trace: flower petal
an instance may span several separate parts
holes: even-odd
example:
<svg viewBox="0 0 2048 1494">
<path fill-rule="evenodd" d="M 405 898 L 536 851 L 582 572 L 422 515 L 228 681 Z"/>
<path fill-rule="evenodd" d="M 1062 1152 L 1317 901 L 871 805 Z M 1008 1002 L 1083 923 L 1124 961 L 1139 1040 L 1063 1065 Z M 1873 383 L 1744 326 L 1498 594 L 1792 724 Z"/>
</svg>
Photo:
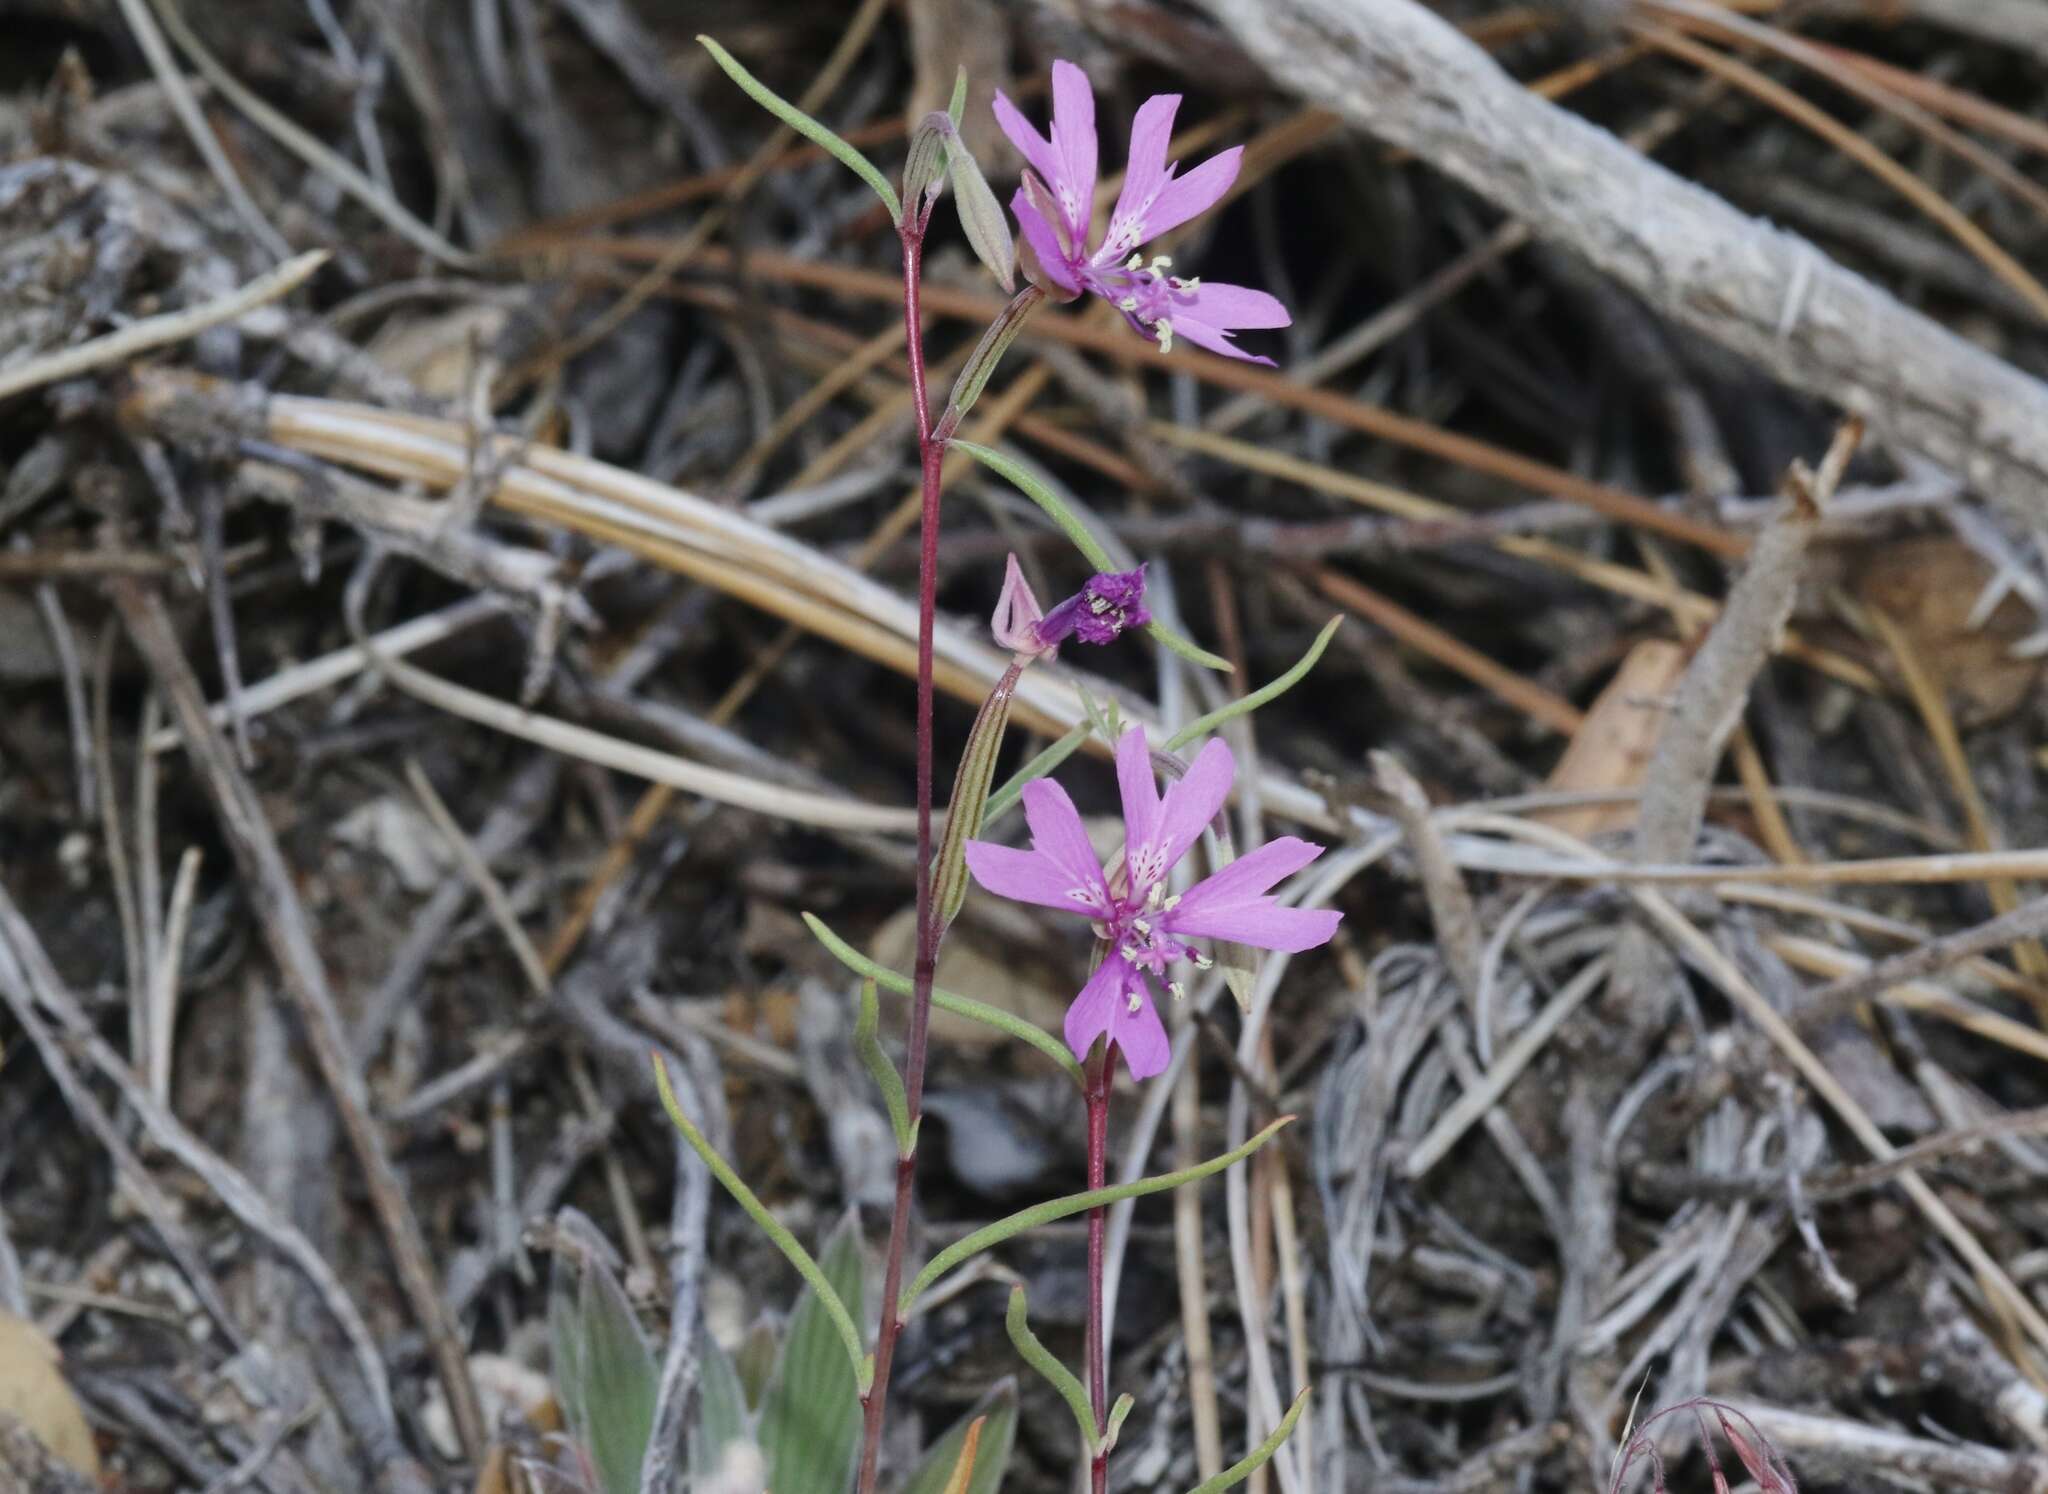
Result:
<svg viewBox="0 0 2048 1494">
<path fill-rule="evenodd" d="M 1137 111 L 1132 128 L 1124 183 L 1114 207 L 1103 244 L 1092 258 L 1099 264 L 1121 262 L 1149 236 L 1144 227 L 1154 203 L 1171 179 L 1171 169 L 1166 160 L 1175 114 L 1182 97 L 1178 94 L 1163 94 L 1150 97 Z"/>
<path fill-rule="evenodd" d="M 1161 806 L 1144 729 L 1133 725 L 1119 740 L 1116 752 L 1116 767 L 1124 818 L 1127 874 L 1131 880 L 1130 900 L 1141 902 L 1148 885 L 1164 874 L 1165 865 L 1140 867 L 1137 863 L 1147 849 L 1154 845 Z"/>
<path fill-rule="evenodd" d="M 1265 291 L 1228 283 L 1213 283 L 1204 281 L 1196 285 L 1174 317 L 1177 331 L 1189 320 L 1220 329 L 1277 328 L 1291 325 L 1291 315 L 1283 303 Z"/>
<path fill-rule="evenodd" d="M 1238 905 L 1262 896 L 1281 881 L 1316 860 L 1323 853 L 1323 846 L 1295 837 L 1280 837 L 1251 851 L 1190 888 L 1179 900 L 1175 912 L 1176 923 L 1182 914 Z"/>
<path fill-rule="evenodd" d="M 1236 146 L 1219 153 L 1184 175 L 1176 177 L 1164 185 L 1145 213 L 1140 242 L 1156 237 L 1205 212 L 1224 196 L 1237 178 L 1244 147 Z"/>
<path fill-rule="evenodd" d="M 1112 1037 L 1125 1058 L 1133 1079 L 1140 1080 L 1155 1076 L 1166 1068 L 1171 1058 L 1171 1044 L 1150 993 L 1141 982 L 1138 986 L 1138 1010 L 1131 1010 L 1128 994 L 1114 1015 Z"/>
<path fill-rule="evenodd" d="M 1006 96 L 999 89 L 994 96 L 992 109 L 1000 128 L 1032 168 L 1049 182 L 1059 175 L 1058 158 L 1052 146 Z"/>
<path fill-rule="evenodd" d="M 1076 881 L 1056 862 L 1039 852 L 1016 849 L 989 842 L 970 840 L 964 846 L 965 860 L 976 881 L 986 890 L 996 895 L 1059 910 L 1084 913 L 1092 911 L 1091 905 L 1071 895 Z"/>
<path fill-rule="evenodd" d="M 1092 215 L 1098 156 L 1094 95 L 1085 71 L 1070 62 L 1057 59 L 1052 68 L 1053 114 L 1051 124 L 1051 148 L 1058 165 L 1049 182 L 1062 206 L 1077 257 L 1084 254 Z"/>
<path fill-rule="evenodd" d="M 1229 747 L 1219 738 L 1212 738 L 1202 749 L 1182 779 L 1170 785 L 1165 792 L 1156 831 L 1156 843 L 1168 869 L 1184 857 L 1228 797 L 1234 779 L 1235 763 Z"/>
<path fill-rule="evenodd" d="M 1021 186 L 1012 197 L 1011 207 L 1035 259 L 1045 275 L 1069 295 L 1078 293 L 1081 287 L 1069 267 L 1069 256 L 1058 229 L 1034 206 L 1028 191 Z"/>
<path fill-rule="evenodd" d="M 1165 921 L 1173 933 L 1235 942 L 1267 950 L 1295 952 L 1323 945 L 1332 937 L 1343 916 L 1335 910 L 1285 908 L 1267 896 L 1240 903 L 1191 910 L 1177 906 Z"/>
<path fill-rule="evenodd" d="M 1070 899 L 1073 907 L 1106 912 L 1111 903 L 1101 867 L 1079 815 L 1066 791 L 1055 782 L 1042 778 L 1026 785 L 1022 792 L 1025 815 L 1032 834 L 1034 851 L 1050 860 L 1068 880 L 1067 885 L 1077 894 Z"/>
<path fill-rule="evenodd" d="M 1070 1005 L 1064 1024 L 1064 1037 L 1077 1059 L 1085 1061 L 1096 1039 L 1106 1035 L 1113 1036 L 1118 1019 L 1125 1015 L 1127 988 L 1139 980 L 1137 973 L 1119 954 L 1111 953 L 1096 970 Z"/>
<path fill-rule="evenodd" d="M 1270 367 L 1277 366 L 1270 357 L 1251 354 L 1237 347 L 1231 340 L 1232 333 L 1220 328 L 1208 325 L 1186 315 L 1171 318 L 1173 334 L 1176 338 L 1228 357 Z"/>
</svg>

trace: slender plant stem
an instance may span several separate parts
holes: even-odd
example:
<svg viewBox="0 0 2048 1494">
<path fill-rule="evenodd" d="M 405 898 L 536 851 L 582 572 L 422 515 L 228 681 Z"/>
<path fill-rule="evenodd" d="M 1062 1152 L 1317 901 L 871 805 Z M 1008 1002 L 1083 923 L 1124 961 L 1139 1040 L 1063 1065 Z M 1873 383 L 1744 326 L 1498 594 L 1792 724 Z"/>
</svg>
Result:
<svg viewBox="0 0 2048 1494">
<path fill-rule="evenodd" d="M 1108 1402 L 1106 1385 L 1107 1327 L 1104 1321 L 1104 1273 L 1106 1209 L 1096 1208 L 1088 1214 L 1088 1297 L 1084 1350 L 1092 1412 L 1098 1429 L 1108 1426 Z M 1087 1146 L 1088 1185 L 1091 1191 L 1106 1185 L 1109 1100 L 1115 1072 L 1116 1050 L 1113 1042 L 1105 1045 L 1099 1066 L 1090 1065 L 1086 1095 L 1088 1131 Z M 1091 1486 L 1094 1494 L 1105 1494 L 1107 1487 L 1107 1450 L 1093 1452 L 1091 1459 Z"/>
<path fill-rule="evenodd" d="M 943 441 L 934 441 L 927 390 L 920 303 L 923 226 L 913 218 L 901 228 L 905 337 L 919 448 L 922 490 L 916 714 L 916 948 L 904 1080 L 907 1112 L 913 1139 L 920 1121 L 939 930 L 934 914 L 932 878 L 933 723 L 933 646 Z M 863 1442 L 857 1487 L 859 1494 L 873 1494 L 877 1487 L 880 1445 L 894 1351 L 903 1325 L 897 1311 L 910 1230 L 916 1163 L 915 1140 L 909 1153 L 899 1158 L 875 1355 L 874 1379 L 864 1402 Z"/>
</svg>

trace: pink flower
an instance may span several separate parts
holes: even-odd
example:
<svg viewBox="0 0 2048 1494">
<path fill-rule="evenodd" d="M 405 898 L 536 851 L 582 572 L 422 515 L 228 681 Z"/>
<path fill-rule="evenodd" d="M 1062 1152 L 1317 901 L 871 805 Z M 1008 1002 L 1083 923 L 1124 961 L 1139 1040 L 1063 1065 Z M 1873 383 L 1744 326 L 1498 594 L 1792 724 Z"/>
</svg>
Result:
<svg viewBox="0 0 2048 1494">
<path fill-rule="evenodd" d="M 1147 265 L 1136 251 L 1147 241 L 1203 213 L 1221 198 L 1237 177 L 1243 147 L 1224 150 L 1181 177 L 1165 158 L 1180 94 L 1154 95 L 1138 110 L 1132 128 L 1125 180 L 1103 240 L 1093 251 L 1088 250 L 1099 151 L 1092 88 L 1082 69 L 1061 59 L 1052 68 L 1053 113 L 1048 141 L 1000 91 L 993 102 L 998 123 L 1029 164 L 1011 207 L 1045 279 L 1070 297 L 1086 290 L 1115 304 L 1133 328 L 1168 351 L 1175 336 L 1226 356 L 1271 365 L 1272 360 L 1243 352 L 1229 340 L 1235 330 L 1286 327 L 1292 319 L 1280 301 L 1263 291 L 1227 284 L 1208 284 L 1167 274 L 1172 262 L 1161 255 Z"/>
<path fill-rule="evenodd" d="M 1083 1059 L 1099 1037 L 1123 1051 L 1134 1079 L 1149 1078 L 1166 1068 L 1171 1047 L 1153 1000 L 1158 985 L 1177 997 L 1184 994 L 1165 972 L 1178 959 L 1205 969 L 1212 961 L 1186 941 L 1189 937 L 1228 940 L 1264 949 L 1293 952 L 1320 946 L 1331 938 L 1342 916 L 1335 911 L 1283 908 L 1268 890 L 1319 857 L 1322 846 L 1287 836 L 1256 849 L 1178 895 L 1169 894 L 1167 877 L 1222 806 L 1234 780 L 1235 762 L 1227 745 L 1214 739 L 1198 754 L 1185 777 L 1158 794 L 1143 729 L 1131 728 L 1118 743 L 1116 761 L 1125 822 L 1124 891 L 1114 891 L 1096 858 L 1079 815 L 1066 792 L 1050 780 L 1034 781 L 1022 793 L 1033 844 L 1028 852 L 970 839 L 965 846 L 966 863 L 981 886 L 1000 896 L 1088 916 L 1110 951 L 1071 1005 L 1065 1021 L 1065 1041 Z"/>
</svg>

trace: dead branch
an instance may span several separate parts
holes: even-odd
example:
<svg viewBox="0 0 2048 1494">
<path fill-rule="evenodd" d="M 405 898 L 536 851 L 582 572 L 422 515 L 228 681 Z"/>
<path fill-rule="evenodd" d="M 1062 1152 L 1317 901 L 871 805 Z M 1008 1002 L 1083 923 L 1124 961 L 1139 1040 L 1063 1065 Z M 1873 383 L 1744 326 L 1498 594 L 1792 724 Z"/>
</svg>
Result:
<svg viewBox="0 0 2048 1494">
<path fill-rule="evenodd" d="M 1280 85 L 1425 160 L 1635 292 L 1658 311 L 1739 352 L 1782 381 L 1866 418 L 1878 432 L 1958 471 L 2018 519 L 2036 523 L 2048 501 L 2048 386 L 1981 350 L 1832 260 L 1807 241 L 1758 221 L 1628 148 L 1614 136 L 1527 91 L 1451 25 L 1411 0 L 1202 0 Z"/>
</svg>

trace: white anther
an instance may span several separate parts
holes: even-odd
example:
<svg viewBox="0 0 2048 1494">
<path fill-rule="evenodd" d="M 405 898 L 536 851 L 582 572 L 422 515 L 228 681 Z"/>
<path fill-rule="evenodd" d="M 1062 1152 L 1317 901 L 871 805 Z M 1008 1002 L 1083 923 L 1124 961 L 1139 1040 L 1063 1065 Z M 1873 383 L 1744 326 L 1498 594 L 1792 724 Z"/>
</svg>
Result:
<svg viewBox="0 0 2048 1494">
<path fill-rule="evenodd" d="M 1135 296 L 1126 296 L 1118 302 L 1119 308 L 1126 312 L 1136 312 L 1139 303 Z"/>
<path fill-rule="evenodd" d="M 1158 347 L 1162 353 L 1170 353 L 1172 345 L 1173 331 L 1171 321 L 1166 318 L 1160 318 L 1152 324 L 1157 336 Z"/>
<path fill-rule="evenodd" d="M 1164 270 L 1171 267 L 1173 261 L 1169 256 L 1159 255 L 1153 258 L 1151 262 L 1151 268 L 1155 270 Z"/>
<path fill-rule="evenodd" d="M 1177 1002 L 1185 1000 L 1187 994 L 1183 985 L 1179 981 L 1168 982 L 1167 989 L 1172 998 Z"/>
<path fill-rule="evenodd" d="M 1139 993 L 1134 990 L 1128 994 L 1127 1009 L 1130 1014 L 1134 1015 L 1140 1012 L 1142 1004 L 1142 999 Z"/>
</svg>

